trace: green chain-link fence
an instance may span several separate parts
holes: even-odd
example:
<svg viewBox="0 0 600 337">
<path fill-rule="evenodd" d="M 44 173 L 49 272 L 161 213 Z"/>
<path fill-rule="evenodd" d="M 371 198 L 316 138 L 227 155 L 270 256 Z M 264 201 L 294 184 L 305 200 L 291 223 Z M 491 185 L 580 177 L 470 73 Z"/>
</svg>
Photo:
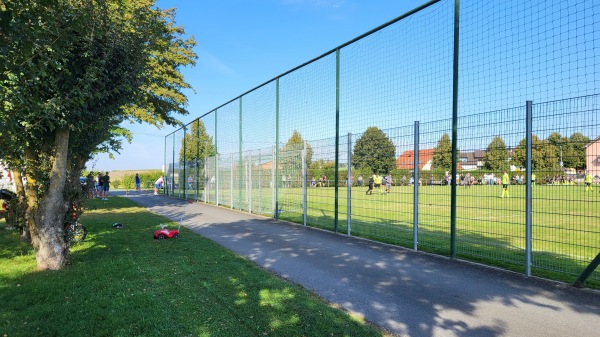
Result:
<svg viewBox="0 0 600 337">
<path fill-rule="evenodd" d="M 600 115 L 600 59 L 594 53 L 600 43 L 600 4 L 596 1 L 506 1 L 496 2 L 447 0 L 430 2 L 253 89 L 211 111 L 165 138 L 166 192 L 173 196 L 186 198 L 430 252 L 482 262 L 526 273 L 572 282 L 600 251 L 600 132 L 598 119 Z M 600 271 L 593 272 L 588 280 L 600 286 Z M 369 189 L 369 180 L 376 173 L 380 186 Z"/>
</svg>

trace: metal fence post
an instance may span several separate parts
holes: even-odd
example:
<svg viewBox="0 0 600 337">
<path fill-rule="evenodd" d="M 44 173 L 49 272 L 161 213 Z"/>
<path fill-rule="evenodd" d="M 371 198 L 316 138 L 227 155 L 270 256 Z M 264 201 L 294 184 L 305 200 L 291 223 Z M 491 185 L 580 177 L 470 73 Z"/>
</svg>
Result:
<svg viewBox="0 0 600 337">
<path fill-rule="evenodd" d="M 187 199 L 188 198 L 187 177 L 187 169 L 186 171 L 187 165 L 187 146 L 187 142 L 186 138 L 187 134 L 187 127 L 185 124 L 183 127 L 183 145 L 182 143 L 183 151 L 183 162 L 182 160 L 183 168 L 183 178 L 182 180 L 180 176 L 180 182 L 181 180 L 180 186 L 183 185 L 183 198 Z"/>
<path fill-rule="evenodd" d="M 458 153 L 458 133 L 457 129 L 458 119 L 458 96 L 459 74 L 459 47 L 460 37 L 459 33 L 460 15 L 460 0 L 455 0 L 454 31 L 454 36 L 453 49 L 454 53 L 453 58 L 453 92 L 452 115 L 452 167 L 451 204 L 450 235 L 450 255 L 453 259 L 456 255 L 456 208 L 457 204 L 456 189 L 456 184 Z"/>
<path fill-rule="evenodd" d="M 175 153 L 176 133 L 174 133 L 173 136 L 173 147 L 172 160 L 173 164 L 172 177 L 170 186 L 167 186 L 167 190 L 170 188 L 172 192 L 170 195 L 174 196 L 175 194 L 175 187 L 174 189 L 175 183 Z M 165 179 L 167 178 L 166 176 Z"/>
<path fill-rule="evenodd" d="M 243 163 L 242 142 L 243 142 L 242 131 L 242 114 L 243 104 L 242 100 L 243 96 L 240 96 L 239 101 L 239 142 L 238 146 L 239 148 L 238 165 L 239 169 L 238 178 L 239 179 L 238 186 L 238 190 L 239 210 L 243 210 L 243 166 L 242 168 Z"/>
<path fill-rule="evenodd" d="M 195 166 L 194 164 L 195 170 L 195 200 L 198 201 L 199 199 L 199 173 L 200 147 L 199 143 L 200 135 L 200 126 L 199 128 L 200 121 L 198 118 L 196 121 L 197 125 L 196 132 L 196 151 Z"/>
<path fill-rule="evenodd" d="M 215 167 L 214 167 L 216 179 L 215 184 L 215 205 L 219 205 L 219 198 L 220 178 L 218 166 L 219 166 L 219 154 L 216 154 L 215 157 Z"/>
<path fill-rule="evenodd" d="M 233 209 L 234 207 L 233 189 L 234 179 L 233 180 L 234 172 L 234 155 L 232 152 L 230 155 L 230 208 Z"/>
<path fill-rule="evenodd" d="M 208 167 L 207 167 L 209 159 L 207 157 L 204 161 L 204 177 L 205 181 L 204 192 L 204 202 L 207 203 L 208 203 L 209 195 L 209 183 L 205 183 L 208 182 L 209 182 L 208 173 Z"/>
<path fill-rule="evenodd" d="M 276 218 L 277 211 L 276 208 L 276 186 L 275 176 L 276 178 L 275 171 L 275 147 L 274 145 L 272 149 L 271 172 L 271 180 L 270 184 L 272 197 L 271 207 L 272 213 L 274 218 Z"/>
<path fill-rule="evenodd" d="M 247 166 L 246 173 L 247 177 L 246 179 L 247 181 L 246 186 L 248 205 L 248 212 L 252 214 L 252 176 L 251 172 L 252 164 L 252 150 L 250 150 L 249 153 L 249 159 L 248 157 L 246 168 Z"/>
<path fill-rule="evenodd" d="M 278 166 L 279 160 L 279 145 L 280 147 L 279 138 L 279 97 L 280 99 L 279 90 L 279 77 L 276 80 L 276 108 L 275 106 L 276 114 L 276 134 L 274 155 L 272 161 L 272 166 L 274 170 L 273 180 L 274 198 L 274 218 L 279 218 L 279 192 L 278 188 L 279 174 Z"/>
<path fill-rule="evenodd" d="M 308 211 L 307 206 L 307 183 L 306 185 L 307 177 L 307 151 L 306 142 L 305 140 L 303 144 L 302 157 L 302 180 L 303 202 L 303 225 L 307 227 L 307 215 Z"/>
<path fill-rule="evenodd" d="M 258 213 L 261 214 L 263 213 L 262 204 L 262 191 L 261 187 L 262 183 L 262 171 L 259 166 L 257 166 L 258 180 L 258 197 L 259 195 L 258 202 L 258 209 L 259 209 Z M 260 165 L 260 163 L 262 159 L 261 151 L 259 148 L 258 152 L 258 156 L 257 165 Z"/>
<path fill-rule="evenodd" d="M 531 182 L 532 174 L 532 101 L 526 101 L 526 262 L 525 260 L 526 268 L 526 276 L 531 276 L 532 245 L 532 180 Z"/>
<path fill-rule="evenodd" d="M 339 143 L 339 128 L 340 106 L 340 51 L 339 47 L 336 51 L 336 112 L 335 143 L 335 173 L 334 180 L 335 184 L 334 189 L 335 193 L 334 204 L 335 211 L 334 216 L 334 224 L 335 232 L 338 233 L 339 207 Z"/>
<path fill-rule="evenodd" d="M 347 180 L 347 236 L 351 236 L 351 217 L 352 211 L 351 213 L 352 199 L 352 182 L 353 184 L 352 177 L 352 133 L 348 133 L 347 156 L 348 167 Z"/>
<path fill-rule="evenodd" d="M 418 213 L 419 197 L 419 144 L 420 140 L 419 127 L 419 122 L 415 120 L 414 127 L 414 161 L 413 168 L 414 172 L 413 187 L 413 196 L 414 194 L 413 203 L 413 248 L 416 252 L 418 249 L 418 219 L 419 211 Z"/>
</svg>

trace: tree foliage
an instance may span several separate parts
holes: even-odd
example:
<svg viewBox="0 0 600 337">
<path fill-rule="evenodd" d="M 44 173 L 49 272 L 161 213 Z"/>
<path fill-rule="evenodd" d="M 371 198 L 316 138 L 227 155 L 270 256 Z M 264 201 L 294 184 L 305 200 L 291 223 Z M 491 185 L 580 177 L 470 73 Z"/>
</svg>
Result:
<svg viewBox="0 0 600 337">
<path fill-rule="evenodd" d="M 556 170 L 559 166 L 556 147 L 547 140 L 539 139 L 536 135 L 532 135 L 532 170 Z M 526 167 L 526 137 L 520 141 L 515 150 L 512 160 L 515 165 L 522 167 Z"/>
<path fill-rule="evenodd" d="M 67 261 L 68 244 L 64 239 L 64 216 L 73 209 L 80 193 L 78 178 L 86 162 L 98 151 L 119 150 L 122 137 L 128 138 L 131 134 L 120 126 L 123 121 L 146 122 L 159 126 L 178 123 L 172 113 L 186 113 L 187 100 L 182 91 L 189 87 L 179 72 L 179 67 L 194 64 L 196 57 L 192 49 L 195 44 L 194 39 L 183 39 L 183 29 L 174 25 L 174 12 L 156 9 L 152 0 L 128 1 L 109 0 L 101 1 L 62 0 L 58 1 L 26 0 L 5 0 L 0 8 L 0 107 L 0 154 L 11 168 L 24 173 L 27 179 L 27 227 L 30 231 L 39 269 L 61 269 Z"/>
<path fill-rule="evenodd" d="M 452 143 L 450 138 L 447 133 L 444 133 L 438 142 L 436 147 L 434 149 L 432 159 L 432 167 L 436 169 L 441 169 L 450 170 L 452 167 Z"/>
<path fill-rule="evenodd" d="M 500 171 L 504 170 L 508 168 L 509 152 L 504 141 L 500 136 L 496 136 L 490 143 L 487 148 L 486 152 L 484 156 L 484 167 L 489 170 Z"/>
<path fill-rule="evenodd" d="M 373 126 L 368 128 L 356 142 L 353 151 L 353 165 L 356 169 L 363 170 L 368 170 L 373 173 L 384 174 L 391 172 L 395 167 L 396 163 L 395 152 L 395 146 L 389 137 L 381 130 L 377 127 Z"/>
<path fill-rule="evenodd" d="M 207 132 L 204 123 L 200 120 L 196 120 L 192 125 L 191 130 L 187 130 L 185 136 L 182 141 L 179 157 L 180 162 L 184 162 L 200 161 L 204 159 L 216 155 L 216 147 L 211 136 Z"/>
<path fill-rule="evenodd" d="M 297 130 L 294 130 L 292 135 L 281 149 L 279 155 L 279 160 L 282 168 L 290 174 L 297 176 L 301 176 L 302 172 L 302 151 L 304 148 L 305 141 Z M 313 152 L 312 146 L 308 143 L 306 143 L 306 164 L 308 168 L 311 165 Z"/>
<path fill-rule="evenodd" d="M 590 138 L 586 136 L 579 132 L 575 132 L 569 137 L 568 141 L 568 145 L 566 151 L 564 151 L 563 156 L 564 166 L 579 169 L 586 169 L 586 147 L 590 142 Z"/>
</svg>

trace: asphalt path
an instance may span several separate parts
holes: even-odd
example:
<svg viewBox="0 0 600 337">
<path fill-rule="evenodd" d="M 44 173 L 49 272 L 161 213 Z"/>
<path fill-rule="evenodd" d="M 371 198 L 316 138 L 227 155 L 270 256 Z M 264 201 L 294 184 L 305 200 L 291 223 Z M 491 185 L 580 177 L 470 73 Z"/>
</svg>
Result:
<svg viewBox="0 0 600 337">
<path fill-rule="evenodd" d="M 397 336 L 430 337 L 476 336 L 481 337 L 504 336 L 553 337 L 600 336 L 600 292 L 587 289 L 577 289 L 565 284 L 549 281 L 479 265 L 314 229 L 210 205 L 148 194 L 129 194 L 130 198 L 153 213 L 161 214 L 203 236 L 279 275 L 312 291 L 327 301 L 336 304 Z"/>
</svg>

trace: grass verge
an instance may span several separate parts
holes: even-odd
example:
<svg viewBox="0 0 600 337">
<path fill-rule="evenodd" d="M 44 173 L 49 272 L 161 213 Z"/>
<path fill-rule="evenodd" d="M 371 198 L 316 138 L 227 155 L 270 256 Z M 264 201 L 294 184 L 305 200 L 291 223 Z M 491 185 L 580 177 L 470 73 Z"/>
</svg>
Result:
<svg viewBox="0 0 600 337">
<path fill-rule="evenodd" d="M 165 218 L 148 212 L 128 199 L 114 197 L 105 202 L 93 200 L 88 203 L 88 211 L 81 219 L 89 231 L 86 241 L 73 247 L 69 265 L 62 271 L 36 271 L 34 254 L 30 246 L 20 242 L 17 231 L 4 230 L 5 224 L 0 222 L 0 336 L 269 336 L 384 336 L 385 332 L 328 304 L 307 290 L 273 275 L 211 241 L 182 228 L 182 234 L 179 239 L 154 240 L 152 233 L 161 223 L 176 226 Z M 124 223 L 124 229 L 115 229 L 110 225 L 115 222 Z"/>
</svg>

